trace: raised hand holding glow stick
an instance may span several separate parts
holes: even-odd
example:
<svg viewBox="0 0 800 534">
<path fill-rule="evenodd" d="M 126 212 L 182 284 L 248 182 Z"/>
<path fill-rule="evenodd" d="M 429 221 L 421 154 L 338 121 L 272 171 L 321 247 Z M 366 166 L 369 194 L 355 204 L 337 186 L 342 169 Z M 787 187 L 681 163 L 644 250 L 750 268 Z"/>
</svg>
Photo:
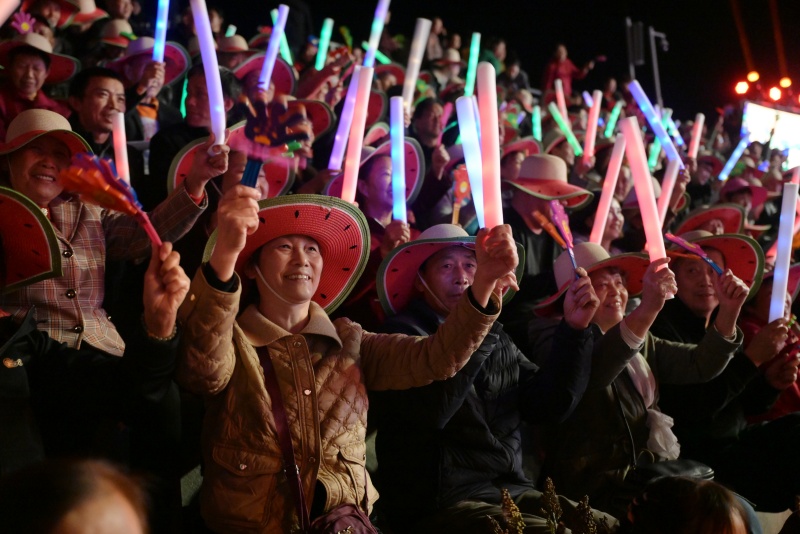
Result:
<svg viewBox="0 0 800 534">
<path fill-rule="evenodd" d="M 609 116 L 608 122 L 605 129 L 604 133 L 604 137 L 609 138 L 613 135 L 620 114 L 624 103 L 623 101 L 617 101 Z"/>
<path fill-rule="evenodd" d="M 749 143 L 749 133 L 746 133 L 740 140 L 729 159 L 724 166 L 718 177 L 719 181 L 725 181 L 728 177 L 736 164 L 738 162 Z"/>
<path fill-rule="evenodd" d="M 672 141 L 671 137 L 667 133 L 655 109 L 647 96 L 637 81 L 633 80 L 628 84 L 628 88 L 648 122 L 653 132 L 659 140 L 666 155 L 670 161 L 675 160 L 680 161 L 680 156 Z M 683 168 L 682 161 L 679 168 Z"/>
<path fill-rule="evenodd" d="M 112 127 L 112 134 L 114 153 L 114 161 L 118 177 L 130 185 L 130 177 L 127 148 L 124 113 L 118 112 L 111 115 Z"/>
<path fill-rule="evenodd" d="M 616 138 L 607 170 L 599 203 L 597 208 L 590 238 L 590 242 L 598 244 L 602 244 L 602 240 L 605 229 L 610 207 L 614 194 L 625 151 L 625 138 L 622 134 L 618 134 Z"/>
<path fill-rule="evenodd" d="M 358 72 L 358 77 L 351 80 L 351 84 L 357 83 L 357 92 L 345 161 L 342 191 L 342 198 L 351 203 L 355 202 L 356 185 L 360 163 L 368 104 L 374 69 L 362 66 Z"/>
<path fill-rule="evenodd" d="M 678 162 L 674 161 L 668 161 L 661 187 L 661 194 L 658 199 L 657 204 L 659 219 L 663 227 L 676 181 L 679 170 Z"/>
<path fill-rule="evenodd" d="M 549 102 L 548 109 L 551 115 L 565 136 L 567 141 L 573 148 L 575 156 L 583 156 L 583 149 L 569 126 L 561 114 L 557 105 L 553 102 Z"/>
<path fill-rule="evenodd" d="M 422 62 L 428 40 L 432 23 L 429 19 L 419 18 L 416 21 L 416 26 L 410 50 L 409 57 L 404 80 L 402 96 L 406 109 L 409 111 L 413 102 L 414 93 Z"/>
<path fill-rule="evenodd" d="M 211 130 L 215 137 L 215 145 L 220 145 L 225 143 L 226 114 L 214 41 L 205 0 L 190 0 L 190 3 L 204 68 L 209 103 Z"/>
<path fill-rule="evenodd" d="M 294 63 L 292 57 L 285 34 L 285 30 L 286 16 L 288 16 L 288 6 L 281 5 L 278 9 L 274 9 L 270 11 L 271 18 L 273 23 L 273 33 L 276 25 L 281 24 L 279 35 L 279 44 L 281 57 L 291 66 Z M 280 7 L 282 6 L 286 8 L 286 13 L 281 21 L 281 16 Z"/>
<path fill-rule="evenodd" d="M 692 131 L 688 153 L 688 157 L 696 160 L 702 136 L 705 118 L 704 114 L 698 113 L 696 116 Z"/>
<path fill-rule="evenodd" d="M 465 80 L 464 96 L 473 96 L 478 62 L 480 51 L 481 34 L 476 32 L 472 34 L 467 72 Z"/>
<path fill-rule="evenodd" d="M 404 131 L 404 104 L 402 96 L 395 96 L 390 98 L 390 131 L 391 143 L 393 214 L 393 219 L 407 223 L 406 195 L 405 166 Z"/>
<path fill-rule="evenodd" d="M 153 49 L 152 60 L 158 62 L 163 62 L 164 56 L 166 38 L 166 34 L 168 22 L 169 4 L 170 4 L 169 0 L 158 0 L 157 14 L 156 18 Z"/>
<path fill-rule="evenodd" d="M 563 81 L 559 78 L 554 79 L 554 87 L 556 96 L 556 100 L 558 107 L 560 113 L 563 118 L 568 119 L 568 114 L 565 96 L 563 89 Z"/>
<path fill-rule="evenodd" d="M 371 29 L 368 45 L 363 62 L 363 66 L 368 67 L 373 67 L 376 53 L 384 26 L 390 3 L 390 0 L 378 0 Z"/>
<path fill-rule="evenodd" d="M 468 96 L 460 96 L 456 102 L 456 108 L 463 149 L 473 201 L 479 225 L 482 228 L 486 227 L 484 213 L 484 207 L 482 179 L 482 163 L 480 147 L 477 132 L 478 132 L 472 98 Z"/>
<path fill-rule="evenodd" d="M 478 65 L 477 78 L 480 118 L 482 169 L 484 204 L 484 214 L 486 227 L 490 229 L 503 224 L 503 219 L 500 180 L 500 148 L 496 83 L 496 75 L 494 67 L 489 62 L 483 62 Z"/>
<path fill-rule="evenodd" d="M 595 145 L 600 108 L 602 101 L 602 92 L 596 89 L 591 97 L 592 101 L 592 105 L 589 113 L 585 139 L 583 159 L 585 164 L 588 164 L 590 159 L 594 156 Z"/>
<path fill-rule="evenodd" d="M 783 194 L 778 236 L 777 241 L 778 245 L 777 256 L 775 262 L 772 293 L 770 302 L 769 323 L 785 316 L 785 303 L 792 252 L 793 229 L 795 216 L 795 209 L 798 197 L 798 184 L 788 183 L 783 185 Z"/>
<path fill-rule="evenodd" d="M 284 34 L 285 26 L 288 16 L 289 9 L 288 6 L 281 4 L 277 11 L 277 18 L 274 18 L 272 33 L 270 37 L 261 70 L 258 83 L 259 88 L 265 91 L 268 91 L 275 63 L 280 46 L 281 38 Z"/>
<path fill-rule="evenodd" d="M 541 111 L 540 105 L 533 106 L 533 111 L 531 119 L 532 121 L 532 134 L 535 139 L 541 143 L 542 139 Z"/>
<path fill-rule="evenodd" d="M 329 170 L 338 171 L 342 169 L 342 163 L 351 127 L 358 88 L 358 83 L 361 66 L 355 66 L 354 70 L 351 76 L 344 103 L 335 135 L 334 142 L 328 165 Z"/>
<path fill-rule="evenodd" d="M 315 62 L 315 69 L 319 71 L 325 67 L 327 56 L 333 29 L 334 21 L 330 18 L 325 18 L 323 24 L 318 45 L 318 50 Z"/>
</svg>

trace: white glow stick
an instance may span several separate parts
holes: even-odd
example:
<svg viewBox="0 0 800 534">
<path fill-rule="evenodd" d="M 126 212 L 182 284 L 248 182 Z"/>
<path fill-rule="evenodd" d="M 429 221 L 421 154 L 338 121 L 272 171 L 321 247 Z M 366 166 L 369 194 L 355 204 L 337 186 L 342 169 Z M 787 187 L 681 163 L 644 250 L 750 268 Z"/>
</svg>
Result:
<svg viewBox="0 0 800 534">
<path fill-rule="evenodd" d="M 496 83 L 496 73 L 492 64 L 487 62 L 481 62 L 478 66 L 476 82 L 479 102 L 480 122 L 480 135 L 484 205 L 484 215 L 487 228 L 492 228 L 503 224 L 503 219 L 500 180 L 500 148 Z"/>
<path fill-rule="evenodd" d="M 429 19 L 419 18 L 417 20 L 408 60 L 403 87 L 402 97 L 406 110 L 410 110 L 412 104 L 417 81 L 426 47 L 432 23 Z"/>
<path fill-rule="evenodd" d="M 259 78 L 258 83 L 259 88 L 265 91 L 268 91 L 275 63 L 280 47 L 281 37 L 284 35 L 285 25 L 288 18 L 289 7 L 282 4 L 278 8 L 278 14 L 271 33 Z"/>
<path fill-rule="evenodd" d="M 190 0 L 191 9 L 201 53 L 208 95 L 211 130 L 215 137 L 214 145 L 221 145 L 225 143 L 226 114 L 222 90 L 214 38 L 212 32 L 205 0 Z"/>
<path fill-rule="evenodd" d="M 130 185 L 130 178 L 128 158 L 125 125 L 124 113 L 118 112 L 111 115 L 112 125 L 112 134 L 114 153 L 114 163 L 119 177 Z"/>
<path fill-rule="evenodd" d="M 770 302 L 769 323 L 785 316 L 785 305 L 792 251 L 793 230 L 795 215 L 795 211 L 798 195 L 798 184 L 787 183 L 783 187 L 783 195 L 778 236 L 777 241 L 778 245 L 777 256 L 775 262 L 772 293 Z"/>
<path fill-rule="evenodd" d="M 456 100 L 456 108 L 460 132 L 472 197 L 479 225 L 481 229 L 485 227 L 482 174 L 482 164 L 478 131 L 472 97 L 463 95 Z"/>
</svg>

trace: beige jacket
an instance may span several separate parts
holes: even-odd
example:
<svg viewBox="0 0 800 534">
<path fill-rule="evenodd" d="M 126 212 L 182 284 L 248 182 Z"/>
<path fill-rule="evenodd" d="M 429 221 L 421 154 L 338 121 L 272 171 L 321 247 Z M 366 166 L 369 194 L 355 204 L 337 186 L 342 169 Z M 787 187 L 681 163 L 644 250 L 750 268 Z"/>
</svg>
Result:
<svg viewBox="0 0 800 534">
<path fill-rule="evenodd" d="M 219 532 L 290 533 L 298 523 L 286 481 L 269 398 L 254 346 L 268 346 L 283 397 L 307 502 L 312 503 L 317 479 L 326 490 L 325 511 L 344 503 L 361 504 L 366 490 L 370 507 L 378 496 L 365 474 L 365 438 L 368 405 L 367 390 L 405 389 L 452 377 L 470 359 L 498 315 L 484 315 L 476 309 L 466 295 L 435 335 L 427 337 L 371 334 L 346 318 L 331 322 L 324 310 L 312 302 L 309 323 L 301 333 L 293 335 L 266 319 L 253 305 L 236 320 L 240 290 L 228 294 L 211 288 L 200 269 L 179 314 L 184 330 L 177 380 L 187 389 L 206 396 L 206 412 L 203 432 L 204 480 L 201 492 L 201 512 L 209 528 Z M 493 298 L 493 306 L 499 310 L 500 302 Z"/>
</svg>

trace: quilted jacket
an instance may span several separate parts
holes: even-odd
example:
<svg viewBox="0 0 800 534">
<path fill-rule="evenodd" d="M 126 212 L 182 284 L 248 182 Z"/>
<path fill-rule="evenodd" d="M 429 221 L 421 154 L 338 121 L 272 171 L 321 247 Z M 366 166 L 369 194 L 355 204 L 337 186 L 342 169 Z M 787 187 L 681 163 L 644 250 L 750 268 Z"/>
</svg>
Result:
<svg viewBox="0 0 800 534">
<path fill-rule="evenodd" d="M 253 305 L 236 320 L 240 289 L 227 293 L 210 286 L 201 268 L 179 313 L 185 332 L 178 367 L 178 380 L 183 386 L 206 397 L 206 411 L 202 440 L 205 468 L 200 510 L 209 528 L 219 532 L 291 532 L 298 525 L 295 510 L 287 485 L 271 407 L 255 347 L 267 346 L 277 376 L 290 426 L 295 453 L 307 502 L 311 503 L 320 484 L 325 490 L 324 511 L 345 503 L 361 504 L 367 491 L 369 508 L 378 496 L 365 471 L 365 439 L 368 403 L 367 390 L 408 389 L 451 377 L 470 360 L 497 316 L 481 313 L 466 295 L 434 337 L 415 337 L 364 332 L 359 325 L 343 318 L 332 323 L 320 306 L 311 303 L 309 324 L 300 334 L 290 334 L 265 318 Z M 499 300 L 489 305 L 499 311 Z"/>
</svg>

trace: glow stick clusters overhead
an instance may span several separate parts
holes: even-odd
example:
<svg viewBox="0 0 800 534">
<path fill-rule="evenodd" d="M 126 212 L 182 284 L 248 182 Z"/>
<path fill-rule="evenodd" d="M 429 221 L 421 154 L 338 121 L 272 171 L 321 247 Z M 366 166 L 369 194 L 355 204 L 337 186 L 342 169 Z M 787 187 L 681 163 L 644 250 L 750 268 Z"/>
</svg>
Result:
<svg viewBox="0 0 800 534">
<path fill-rule="evenodd" d="M 720 173 L 718 177 L 719 181 L 725 181 L 728 177 L 736 164 L 743 154 L 749 143 L 749 133 L 746 133 L 740 140 L 733 152 Z"/>
<path fill-rule="evenodd" d="M 688 154 L 689 158 L 696 160 L 702 136 L 705 118 L 704 114 L 698 113 L 696 116 L 692 131 Z"/>
<path fill-rule="evenodd" d="M 419 74 L 429 35 L 432 23 L 429 19 L 417 18 L 415 30 L 410 50 L 408 62 L 406 70 L 402 94 L 405 107 L 410 110 L 413 100 L 414 92 Z"/>
<path fill-rule="evenodd" d="M 318 45 L 318 49 L 315 64 L 315 69 L 319 71 L 325 67 L 327 56 L 332 34 L 334 23 L 333 19 L 329 18 L 325 18 L 323 24 Z"/>
<path fill-rule="evenodd" d="M 601 244 L 611 204 L 614 194 L 625 151 L 625 146 L 626 142 L 623 134 L 617 134 L 609 163 L 595 217 L 590 237 L 590 242 L 598 244 Z"/>
<path fill-rule="evenodd" d="M 610 114 L 604 133 L 604 137 L 609 138 L 613 135 L 622 108 L 625 102 L 621 101 L 617 101 L 615 105 Z"/>
<path fill-rule="evenodd" d="M 368 67 L 374 67 L 376 53 L 384 26 L 390 3 L 390 0 L 379 0 L 375 12 L 370 34 L 368 45 L 363 62 L 363 66 Z"/>
<path fill-rule="evenodd" d="M 478 221 L 480 228 L 486 227 L 485 223 L 482 178 L 482 162 L 475 113 L 471 97 L 461 96 L 456 100 L 456 105 L 459 127 L 471 191 Z"/>
<path fill-rule="evenodd" d="M 585 140 L 583 158 L 584 162 L 588 164 L 589 160 L 594 156 L 595 145 L 600 108 L 602 101 L 602 92 L 598 90 L 595 90 L 591 98 L 592 102 L 588 118 Z"/>
<path fill-rule="evenodd" d="M 659 140 L 667 157 L 670 161 L 675 160 L 680 161 L 680 156 L 672 141 L 671 137 L 667 133 L 655 109 L 647 96 L 637 81 L 634 80 L 628 84 L 628 88 L 648 122 L 653 132 Z M 682 161 L 679 168 L 683 168 Z"/>
<path fill-rule="evenodd" d="M 118 112 L 112 115 L 112 133 L 114 153 L 114 161 L 118 177 L 130 185 L 130 178 L 126 137 L 124 113 Z"/>
<path fill-rule="evenodd" d="M 395 96 L 390 98 L 390 126 L 392 173 L 393 220 L 398 220 L 407 223 L 406 195 L 405 166 L 404 131 L 404 105 L 402 96 Z"/>
<path fill-rule="evenodd" d="M 273 23 L 273 33 L 275 30 L 275 26 L 281 24 L 279 35 L 280 39 L 279 43 L 281 56 L 290 66 L 293 65 L 293 61 L 291 53 L 285 34 L 286 15 L 288 17 L 288 6 L 281 5 L 278 9 L 274 9 L 270 11 L 271 18 Z M 286 7 L 286 13 L 281 21 L 280 7 Z"/>
<path fill-rule="evenodd" d="M 355 202 L 356 185 L 360 163 L 368 104 L 374 69 L 362 66 L 358 71 L 358 75 L 353 77 L 351 84 L 357 84 L 357 92 L 345 161 L 342 191 L 342 198 L 351 203 Z"/>
<path fill-rule="evenodd" d="M 769 322 L 784 317 L 785 313 L 785 303 L 792 252 L 793 229 L 795 217 L 795 211 L 798 195 L 798 184 L 788 183 L 783 185 L 783 194 L 778 236 L 777 240 L 778 248 L 775 263 L 772 293 L 770 303 Z"/>
<path fill-rule="evenodd" d="M 478 65 L 477 74 L 477 80 L 480 118 L 482 171 L 484 202 L 484 214 L 486 227 L 490 229 L 503 224 L 503 219 L 500 180 L 500 148 L 496 83 L 496 72 L 491 63 L 483 62 Z"/>
<path fill-rule="evenodd" d="M 190 0 L 190 4 L 202 58 L 207 88 L 210 112 L 211 130 L 215 137 L 215 145 L 225 144 L 226 115 L 214 39 L 211 28 L 205 0 Z"/>
<path fill-rule="evenodd" d="M 473 33 L 471 41 L 467 72 L 465 82 L 464 96 L 473 96 L 474 90 L 478 60 L 480 53 L 480 49 L 481 33 Z"/>
<path fill-rule="evenodd" d="M 157 14 L 156 19 L 152 60 L 156 62 L 163 62 L 165 47 L 169 8 L 169 0 L 158 0 Z"/>
<path fill-rule="evenodd" d="M 277 18 L 273 18 L 273 26 L 261 70 L 258 83 L 260 90 L 268 91 L 281 40 L 284 35 L 285 26 L 288 16 L 289 9 L 288 6 L 281 4 L 277 11 Z"/>
<path fill-rule="evenodd" d="M 561 114 L 557 105 L 553 102 L 548 103 L 548 109 L 554 119 L 564 135 L 565 135 L 567 141 L 573 148 L 575 156 L 583 156 L 583 149 L 569 126 Z"/>
<path fill-rule="evenodd" d="M 353 73 L 352 73 L 336 132 L 333 146 L 327 169 L 337 171 L 342 169 L 342 162 L 353 118 L 353 113 L 355 105 L 358 88 L 359 72 L 362 66 L 355 66 Z"/>
</svg>

